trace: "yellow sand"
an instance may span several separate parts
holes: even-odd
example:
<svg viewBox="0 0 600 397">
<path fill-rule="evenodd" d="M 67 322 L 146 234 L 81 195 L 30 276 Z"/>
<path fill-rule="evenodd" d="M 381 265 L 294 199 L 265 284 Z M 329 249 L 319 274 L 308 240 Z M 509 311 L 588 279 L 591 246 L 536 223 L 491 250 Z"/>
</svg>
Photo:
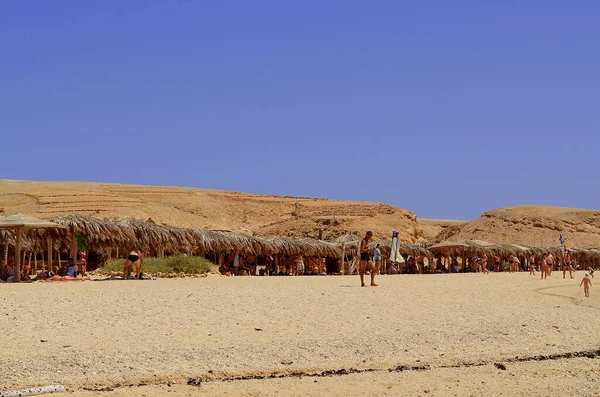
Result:
<svg viewBox="0 0 600 397">
<path fill-rule="evenodd" d="M 575 280 L 564 279 L 556 271 L 547 282 L 526 274 L 381 276 L 379 288 L 359 288 L 357 276 L 305 277 L 253 277 L 64 283 L 0 284 L 0 338 L 2 349 L 0 364 L 0 391 L 49 384 L 62 384 L 75 392 L 74 396 L 107 395 L 82 389 L 87 388 L 150 383 L 148 387 L 116 387 L 114 395 L 163 395 L 168 388 L 172 395 L 187 395 L 203 390 L 209 395 L 368 395 L 372 394 L 407 395 L 521 394 L 536 395 L 571 394 L 574 386 L 585 396 L 599 389 L 600 359 L 579 358 L 515 363 L 514 358 L 600 349 L 600 292 L 592 287 L 591 298 L 584 298 L 579 283 L 583 272 L 578 272 Z M 352 368 L 375 371 L 348 375 L 223 382 L 219 380 L 242 376 L 297 372 L 307 374 Z M 425 371 L 388 372 L 400 366 L 430 368 Z M 189 378 L 205 380 L 199 388 L 185 385 Z M 505 363 L 507 371 L 498 370 L 493 363 Z M 475 367 L 460 367 L 464 364 L 486 364 Z"/>
</svg>

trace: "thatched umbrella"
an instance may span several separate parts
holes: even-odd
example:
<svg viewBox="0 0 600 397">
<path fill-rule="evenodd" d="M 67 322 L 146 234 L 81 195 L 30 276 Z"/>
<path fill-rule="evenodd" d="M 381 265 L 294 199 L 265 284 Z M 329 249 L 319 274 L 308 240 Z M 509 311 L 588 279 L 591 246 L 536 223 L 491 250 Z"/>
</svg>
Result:
<svg viewBox="0 0 600 397">
<path fill-rule="evenodd" d="M 496 245 L 495 244 L 481 240 L 461 240 L 457 241 L 448 241 L 437 244 L 432 246 L 428 248 L 429 251 L 436 252 L 463 251 L 474 251 L 493 252 L 492 248 Z"/>
<path fill-rule="evenodd" d="M 21 276 L 20 246 L 21 240 L 21 233 L 23 229 L 30 229 L 53 228 L 55 229 L 64 228 L 64 226 L 51 222 L 21 214 L 17 214 L 10 216 L 0 217 L 0 229 L 11 230 L 15 230 L 15 269 L 16 267 L 15 281 L 19 283 Z"/>
<path fill-rule="evenodd" d="M 135 240 L 130 243 L 144 250 L 159 249 L 167 250 L 176 253 L 184 253 L 190 251 L 196 240 L 194 232 L 190 229 L 186 229 L 160 225 L 150 222 L 143 221 L 135 219 L 125 219 L 117 222 L 118 225 L 127 229 L 135 236 Z"/>
<path fill-rule="evenodd" d="M 111 221 L 99 219 L 83 215 L 75 214 L 58 216 L 49 220 L 69 227 L 72 232 L 81 236 L 85 236 L 86 240 L 86 245 L 90 248 L 99 250 L 109 248 L 121 246 L 125 245 L 136 238 L 133 231 L 123 225 Z"/>
<path fill-rule="evenodd" d="M 206 243 L 210 251 L 217 252 L 233 251 L 241 254 L 264 255 L 269 255 L 276 252 L 275 248 L 269 240 L 236 232 L 221 230 L 207 230 Z"/>
<path fill-rule="evenodd" d="M 341 244 L 342 248 L 341 262 L 340 264 L 341 268 L 345 271 L 345 267 L 344 263 L 346 255 L 346 249 L 350 252 L 354 251 L 355 253 L 358 252 L 360 242 L 363 238 L 357 234 L 351 233 L 347 233 L 340 236 L 333 240 L 334 244 L 335 243 Z"/>
<path fill-rule="evenodd" d="M 268 240 L 274 247 L 276 253 L 291 257 L 297 256 L 312 257 L 331 257 L 338 258 L 342 253 L 342 249 L 341 245 L 313 239 L 310 238 L 296 239 L 277 238 L 269 238 Z"/>
<path fill-rule="evenodd" d="M 350 244 L 355 244 L 363 239 L 364 238 L 356 234 L 350 233 L 346 233 L 334 239 L 333 242 L 343 244 L 347 244 L 352 245 Z"/>
<path fill-rule="evenodd" d="M 409 255 L 414 257 L 419 256 L 423 256 L 432 259 L 434 255 L 431 251 L 420 246 L 421 245 L 403 243 L 399 243 L 400 253 L 404 255 Z M 377 240 L 369 243 L 369 248 L 374 249 L 379 243 L 384 254 L 389 257 L 391 252 L 392 244 L 392 240 Z"/>
</svg>

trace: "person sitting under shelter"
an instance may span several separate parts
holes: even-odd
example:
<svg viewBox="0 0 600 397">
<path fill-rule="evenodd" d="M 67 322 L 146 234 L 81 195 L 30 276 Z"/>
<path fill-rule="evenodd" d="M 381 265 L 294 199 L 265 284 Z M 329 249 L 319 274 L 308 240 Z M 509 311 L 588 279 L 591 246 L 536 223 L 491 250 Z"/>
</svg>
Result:
<svg viewBox="0 0 600 397">
<path fill-rule="evenodd" d="M 12 258 L 11 257 L 5 269 L 5 273 L 3 276 L 2 280 L 5 281 L 9 282 L 13 282 L 15 281 L 16 269 L 14 263 L 14 259 Z"/>
<path fill-rule="evenodd" d="M 68 265 L 65 271 L 63 276 L 55 275 L 51 270 L 48 274 L 48 278 L 43 281 L 51 282 L 52 281 L 83 281 L 83 278 L 79 279 L 76 277 L 78 271 L 78 267 L 77 263 L 73 263 Z"/>
</svg>

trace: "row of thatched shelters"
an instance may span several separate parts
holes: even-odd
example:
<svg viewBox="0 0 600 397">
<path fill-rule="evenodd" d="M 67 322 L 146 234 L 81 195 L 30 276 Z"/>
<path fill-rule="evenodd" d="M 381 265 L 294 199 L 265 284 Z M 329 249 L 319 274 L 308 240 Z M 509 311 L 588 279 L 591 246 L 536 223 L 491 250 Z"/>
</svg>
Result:
<svg viewBox="0 0 600 397">
<path fill-rule="evenodd" d="M 98 219 L 81 215 L 67 215 L 47 219 L 65 227 L 58 229 L 36 229 L 24 231 L 21 245 L 24 250 L 32 252 L 43 252 L 47 250 L 66 251 L 74 247 L 73 235 L 82 236 L 83 242 L 88 249 L 95 251 L 119 249 L 123 252 L 136 248 L 153 251 L 157 253 L 217 253 L 234 251 L 246 255 L 275 255 L 317 257 L 330 257 L 339 258 L 342 253 L 341 245 L 308 238 L 298 239 L 273 238 L 267 239 L 230 231 L 209 230 L 200 228 L 181 228 L 157 224 L 151 221 L 128 219 L 114 221 Z M 0 240 L 14 245 L 15 235 L 8 231 L 0 231 Z"/>
<path fill-rule="evenodd" d="M 124 253 L 134 248 L 149 250 L 159 255 L 166 253 L 220 254 L 226 252 L 237 252 L 244 255 L 294 257 L 298 256 L 322 258 L 334 258 L 342 263 L 346 257 L 355 256 L 362 237 L 352 234 L 345 234 L 330 242 L 312 239 L 261 238 L 236 232 L 210 230 L 199 228 L 181 228 L 157 224 L 156 222 L 131 219 L 110 221 L 74 214 L 55 217 L 48 220 L 63 226 L 63 228 L 51 228 L 24 230 L 22 235 L 21 246 L 25 251 L 32 252 L 57 251 L 55 252 L 77 251 L 75 235 L 82 236 L 84 243 L 88 249 L 99 252 L 117 249 Z M 427 258 L 431 260 L 435 257 L 471 257 L 475 255 L 496 255 L 505 258 L 512 254 L 521 257 L 535 256 L 540 258 L 546 252 L 552 253 L 555 257 L 562 258 L 562 251 L 560 247 L 547 248 L 531 247 L 508 244 L 497 244 L 476 240 L 466 240 L 436 244 L 400 244 L 401 255 Z M 571 249 L 573 259 L 583 263 L 600 263 L 600 248 L 589 247 L 584 249 Z M 379 243 L 385 256 L 389 256 L 391 248 L 391 240 L 371 241 L 371 249 Z M 11 244 L 15 244 L 15 233 L 0 230 L 0 241 Z"/>
<path fill-rule="evenodd" d="M 549 253 L 562 260 L 563 252 L 561 247 L 535 247 L 512 244 L 497 244 L 479 240 L 462 240 L 458 241 L 448 241 L 440 243 L 426 243 L 412 244 L 400 243 L 400 253 L 405 256 L 422 257 L 430 259 L 437 257 L 469 257 L 485 255 L 506 258 L 512 255 L 522 258 L 533 256 L 540 258 Z M 585 263 L 600 263 L 600 248 L 594 247 L 568 248 L 574 260 Z M 334 240 L 343 246 L 345 252 L 349 255 L 355 255 L 362 237 L 354 234 L 345 234 Z M 392 240 L 378 240 L 369 242 L 371 250 L 379 243 L 383 254 L 389 257 L 392 244 Z"/>
</svg>

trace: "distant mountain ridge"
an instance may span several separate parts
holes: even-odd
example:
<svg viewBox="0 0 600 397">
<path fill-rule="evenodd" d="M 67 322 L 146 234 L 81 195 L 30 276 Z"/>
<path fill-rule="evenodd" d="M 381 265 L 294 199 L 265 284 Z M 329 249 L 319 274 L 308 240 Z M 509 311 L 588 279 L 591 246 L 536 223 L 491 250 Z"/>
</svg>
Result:
<svg viewBox="0 0 600 397">
<path fill-rule="evenodd" d="M 321 229 L 323 238 L 333 238 L 347 232 L 362 234 L 371 229 L 377 239 L 389 239 L 393 230 L 399 231 L 401 240 L 410 243 L 421 241 L 438 241 L 462 239 L 478 239 L 492 242 L 544 246 L 558 245 L 559 233 L 567 239 L 567 246 L 577 247 L 600 246 L 600 211 L 557 207 L 525 206 L 498 209 L 486 212 L 478 219 L 471 221 L 420 219 L 413 213 L 402 208 L 382 203 L 345 201 L 314 198 L 250 194 L 207 189 L 80 182 L 41 182 L 0 180 L 0 214 L 22 213 L 42 218 L 74 213 L 109 219 L 122 218 L 152 219 L 158 223 L 176 226 L 238 231 L 259 236 L 318 237 Z"/>
<path fill-rule="evenodd" d="M 479 219 L 459 225 L 450 226 L 439 233 L 434 241 L 439 241 L 463 239 L 479 239 L 497 243 L 511 243 L 538 246 L 560 246 L 559 237 L 562 233 L 568 247 L 580 248 L 592 246 L 600 247 L 600 210 L 590 210 L 570 208 L 539 206 L 533 206 L 529 205 L 498 209 L 486 212 Z"/>
</svg>

